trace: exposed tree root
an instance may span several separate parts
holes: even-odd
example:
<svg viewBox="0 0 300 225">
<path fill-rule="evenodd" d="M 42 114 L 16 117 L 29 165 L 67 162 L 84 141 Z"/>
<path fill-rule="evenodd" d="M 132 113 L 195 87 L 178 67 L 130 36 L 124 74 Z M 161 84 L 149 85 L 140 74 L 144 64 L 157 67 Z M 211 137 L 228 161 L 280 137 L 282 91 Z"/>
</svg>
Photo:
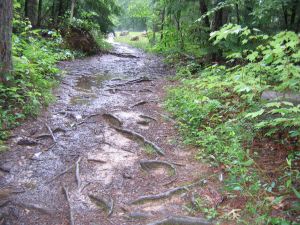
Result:
<svg viewBox="0 0 300 225">
<path fill-rule="evenodd" d="M 34 137 L 34 138 L 39 139 L 48 138 L 52 138 L 52 135 L 50 134 L 41 134 L 39 135 Z"/>
<path fill-rule="evenodd" d="M 47 128 L 52 138 L 54 143 L 57 143 L 56 139 L 50 126 L 46 123 L 45 124 L 45 125 Z"/>
<path fill-rule="evenodd" d="M 151 213 L 145 212 L 132 212 L 127 215 L 125 217 L 132 220 L 145 220 L 153 216 Z"/>
<path fill-rule="evenodd" d="M 114 87 L 123 86 L 131 84 L 139 83 L 144 82 L 149 82 L 153 80 L 147 77 L 141 77 L 136 79 L 135 79 L 127 81 L 127 82 L 117 84 L 107 85 L 108 86 L 113 88 Z"/>
<path fill-rule="evenodd" d="M 145 119 L 153 120 L 153 121 L 157 122 L 157 119 L 154 118 L 150 116 L 146 115 L 139 115 L 140 118 Z"/>
<path fill-rule="evenodd" d="M 188 186 L 183 186 L 181 187 L 177 187 L 173 189 L 169 190 L 165 192 L 154 195 L 150 195 L 142 196 L 135 200 L 130 203 L 131 204 L 136 204 L 147 201 L 158 200 L 167 198 L 179 192 L 186 191 L 188 191 Z"/>
<path fill-rule="evenodd" d="M 196 182 L 188 185 L 177 187 L 169 190 L 165 192 L 154 195 L 150 195 L 142 196 L 135 200 L 130 203 L 131 204 L 135 204 L 140 203 L 146 201 L 158 200 L 167 198 L 179 192 L 185 191 L 189 191 L 190 188 L 195 187 L 195 186 L 200 184 L 203 183 L 203 180 Z"/>
<path fill-rule="evenodd" d="M 139 92 L 148 92 L 153 93 L 153 91 L 149 89 L 141 89 L 143 90 L 139 90 Z"/>
<path fill-rule="evenodd" d="M 80 162 L 82 158 L 80 156 L 76 162 L 76 176 L 77 186 L 79 189 L 81 185 L 80 172 Z"/>
<path fill-rule="evenodd" d="M 101 115 L 100 113 L 94 113 L 96 114 L 92 114 L 86 117 L 81 121 L 75 124 L 75 127 L 79 125 L 81 125 L 88 122 L 87 121 L 87 120 L 93 117 Z"/>
<path fill-rule="evenodd" d="M 108 113 L 106 113 L 102 115 L 104 119 L 112 125 L 117 127 L 121 127 L 123 124 L 123 122 L 118 118 L 112 114 Z"/>
<path fill-rule="evenodd" d="M 117 131 L 127 136 L 131 139 L 139 140 L 139 141 L 143 142 L 143 143 L 146 147 L 147 145 L 151 147 L 159 154 L 164 156 L 165 154 L 163 150 L 155 144 L 152 142 L 148 140 L 143 136 L 133 131 L 127 129 L 123 129 L 115 127 L 113 128 L 117 130 Z"/>
<path fill-rule="evenodd" d="M 148 225 L 185 225 L 212 225 L 213 223 L 202 218 L 196 217 L 191 217 L 185 216 L 181 217 L 175 216 L 171 216 L 167 218 L 162 220 L 149 223 Z"/>
<path fill-rule="evenodd" d="M 107 200 L 101 197 L 90 194 L 88 194 L 89 198 L 98 206 L 102 208 L 103 208 L 103 210 L 107 211 L 108 215 L 108 217 L 112 215 L 114 206 L 114 202 L 112 198 L 109 200 Z"/>
<path fill-rule="evenodd" d="M 140 57 L 130 54 L 122 54 L 114 52 L 108 52 L 108 54 L 113 55 L 118 57 L 127 58 L 138 58 Z"/>
<path fill-rule="evenodd" d="M 152 102 L 155 102 L 155 100 L 151 100 L 147 101 L 141 101 L 136 103 L 129 107 L 132 108 L 142 105 Z"/>
<path fill-rule="evenodd" d="M 176 175 L 176 170 L 175 166 L 171 163 L 165 161 L 157 160 L 141 160 L 140 163 L 141 167 L 146 170 L 147 170 L 153 167 L 158 166 L 164 166 L 168 167 L 173 171 L 173 175 Z"/>
<path fill-rule="evenodd" d="M 18 145 L 27 146 L 32 146 L 37 145 L 40 143 L 32 139 L 27 137 L 24 137 L 17 142 Z"/>
<path fill-rule="evenodd" d="M 148 101 L 141 101 L 129 107 L 132 108 L 133 108 L 137 106 L 143 105 L 149 103 Z"/>
<path fill-rule="evenodd" d="M 50 215 L 55 214 L 58 212 L 55 210 L 46 208 L 39 205 L 34 204 L 30 204 L 20 203 L 13 202 L 14 205 L 25 208 L 35 210 L 41 213 Z"/>
<path fill-rule="evenodd" d="M 71 206 L 69 194 L 68 189 L 67 187 L 63 186 L 63 190 L 67 200 L 69 209 L 70 225 L 75 225 L 73 213 Z"/>
<path fill-rule="evenodd" d="M 87 161 L 101 163 L 106 163 L 106 161 L 98 159 L 87 159 Z"/>
<path fill-rule="evenodd" d="M 70 171 L 70 170 L 74 168 L 75 165 L 74 164 L 72 165 L 66 169 L 62 172 L 55 176 L 53 178 L 46 182 L 46 184 L 50 183 L 58 178 L 63 175 Z"/>
</svg>

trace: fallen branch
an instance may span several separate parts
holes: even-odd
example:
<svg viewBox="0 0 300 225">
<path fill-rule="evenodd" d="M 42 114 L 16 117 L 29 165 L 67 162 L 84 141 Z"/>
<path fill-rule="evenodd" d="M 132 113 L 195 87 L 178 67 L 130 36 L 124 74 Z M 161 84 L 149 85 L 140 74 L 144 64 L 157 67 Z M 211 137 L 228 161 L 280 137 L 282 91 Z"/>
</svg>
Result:
<svg viewBox="0 0 300 225">
<path fill-rule="evenodd" d="M 67 187 L 63 186 L 63 190 L 65 194 L 68 204 L 69 209 L 70 225 L 75 225 L 74 219 L 73 216 L 73 212 L 71 206 L 69 194 L 68 189 Z"/>
<path fill-rule="evenodd" d="M 137 139 L 143 142 L 145 144 L 143 145 L 148 145 L 154 149 L 157 153 L 163 156 L 165 155 L 164 151 L 154 143 L 153 143 L 145 138 L 145 137 L 133 131 L 127 129 L 123 129 L 115 127 L 114 128 L 114 129 L 121 133 L 126 135 L 130 137 L 129 138 L 133 139 Z"/>
<path fill-rule="evenodd" d="M 149 223 L 148 225 L 168 225 L 172 224 L 181 225 L 212 225 L 213 223 L 202 218 L 196 217 L 182 216 L 184 217 L 173 216 L 171 216 L 167 218 L 162 220 Z"/>
<path fill-rule="evenodd" d="M 76 174 L 75 172 L 77 184 L 77 185 L 79 189 L 81 185 L 80 172 L 80 165 L 79 164 L 82 158 L 80 156 L 76 162 Z"/>
<path fill-rule="evenodd" d="M 117 127 L 121 127 L 123 124 L 123 122 L 118 118 L 112 114 L 108 113 L 106 113 L 102 115 L 104 119 L 110 123 L 112 125 Z"/>
<path fill-rule="evenodd" d="M 188 191 L 190 187 L 191 188 L 204 182 L 202 180 L 191 184 L 179 187 L 174 188 L 169 190 L 165 192 L 154 195 L 150 195 L 142 196 L 135 200 L 130 203 L 131 204 L 135 204 L 146 201 L 150 201 L 155 200 L 164 199 L 169 197 L 172 196 L 172 195 L 182 191 Z"/>
<path fill-rule="evenodd" d="M 88 194 L 89 198 L 98 206 L 102 208 L 106 211 L 108 212 L 108 217 L 112 215 L 114 206 L 114 202 L 112 198 L 109 200 L 111 201 L 109 201 L 98 196 L 92 195 L 93 194 Z"/>
<path fill-rule="evenodd" d="M 172 171 L 173 169 L 173 175 L 176 175 L 176 170 L 175 166 L 171 163 L 165 161 L 157 160 L 141 160 L 140 163 L 141 167 L 146 170 L 150 169 L 150 167 L 156 166 L 160 165 L 169 167 L 169 169 L 170 167 Z"/>
<path fill-rule="evenodd" d="M 45 123 L 45 125 L 47 128 L 55 144 L 56 143 L 57 143 L 56 139 L 53 133 L 51 127 L 50 129 L 50 125 L 49 127 L 47 123 Z"/>
</svg>

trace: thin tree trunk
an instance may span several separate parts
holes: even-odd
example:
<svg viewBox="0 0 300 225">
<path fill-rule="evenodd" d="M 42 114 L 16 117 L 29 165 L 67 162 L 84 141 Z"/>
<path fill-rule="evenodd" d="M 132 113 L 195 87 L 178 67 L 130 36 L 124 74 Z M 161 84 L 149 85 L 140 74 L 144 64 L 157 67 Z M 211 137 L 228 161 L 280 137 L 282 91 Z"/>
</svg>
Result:
<svg viewBox="0 0 300 225">
<path fill-rule="evenodd" d="M 26 9 L 27 17 L 28 17 L 30 21 L 32 26 L 35 27 L 36 27 L 37 23 L 38 13 L 38 0 L 26 0 L 27 4 L 25 5 L 27 5 Z"/>
<path fill-rule="evenodd" d="M 239 7 L 238 3 L 236 3 L 235 6 L 237 20 L 237 24 L 240 24 L 240 20 Z"/>
<path fill-rule="evenodd" d="M 295 25 L 296 14 L 299 2 L 299 0 L 294 0 L 292 5 L 292 9 L 290 10 L 292 10 L 290 22 L 290 28 L 294 30 L 295 30 L 294 23 Z"/>
<path fill-rule="evenodd" d="M 74 12 L 76 1 L 77 0 L 71 0 L 71 4 L 70 17 L 70 22 L 71 22 L 74 16 Z"/>
<path fill-rule="evenodd" d="M 12 71 L 12 50 L 11 52 L 12 46 L 12 27 L 13 11 L 12 0 L 1 0 L 0 5 L 0 82 L 7 82 L 6 78 L 8 74 Z"/>
<path fill-rule="evenodd" d="M 206 14 L 208 10 L 207 7 L 205 0 L 199 0 L 200 10 L 201 16 Z M 204 19 L 204 23 L 206 27 L 210 27 L 209 18 L 206 16 Z"/>
<path fill-rule="evenodd" d="M 40 27 L 41 26 L 42 12 L 43 0 L 39 0 L 38 7 L 38 16 L 37 23 L 37 27 Z"/>
<path fill-rule="evenodd" d="M 284 17 L 285 25 L 286 30 L 288 27 L 288 15 L 286 7 L 285 8 L 283 1 L 282 4 L 282 8 Z"/>
<path fill-rule="evenodd" d="M 163 35 L 164 30 L 165 16 L 166 8 L 164 7 L 161 14 L 161 25 L 160 32 L 161 30 L 160 40 L 163 40 L 164 34 Z"/>
</svg>

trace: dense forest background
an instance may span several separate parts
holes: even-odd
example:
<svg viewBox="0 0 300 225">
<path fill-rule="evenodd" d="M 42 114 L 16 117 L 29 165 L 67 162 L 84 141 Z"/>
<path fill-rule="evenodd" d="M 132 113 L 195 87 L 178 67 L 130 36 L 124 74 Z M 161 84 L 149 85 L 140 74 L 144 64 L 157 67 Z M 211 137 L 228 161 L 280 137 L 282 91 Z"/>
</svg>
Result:
<svg viewBox="0 0 300 225">
<path fill-rule="evenodd" d="M 300 43 L 299 39 L 300 25 L 300 0 L 105 0 L 1 0 L 0 9 L 0 127 L 1 139 L 5 140 L 9 135 L 9 130 L 19 124 L 25 117 L 37 115 L 40 109 L 52 101 L 51 89 L 58 84 L 60 77 L 56 64 L 59 60 L 66 60 L 107 51 L 110 46 L 103 40 L 106 34 L 116 31 L 147 31 L 147 51 L 164 54 L 167 62 L 177 70 L 176 80 L 180 83 L 169 91 L 165 106 L 177 119 L 186 143 L 199 147 L 197 158 L 208 161 L 226 172 L 225 191 L 247 200 L 245 211 L 231 218 L 242 223 L 259 224 L 295 224 L 299 221 L 300 175 L 299 171 L 300 163 Z M 204 212 L 214 219 L 218 214 L 216 209 Z M 202 210 L 198 206 L 192 210 Z"/>
</svg>

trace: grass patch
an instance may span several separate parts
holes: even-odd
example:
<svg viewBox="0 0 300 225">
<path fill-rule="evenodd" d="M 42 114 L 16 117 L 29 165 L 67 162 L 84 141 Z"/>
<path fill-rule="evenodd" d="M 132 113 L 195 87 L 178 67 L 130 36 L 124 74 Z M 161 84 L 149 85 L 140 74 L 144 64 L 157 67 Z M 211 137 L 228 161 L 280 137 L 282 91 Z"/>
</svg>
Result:
<svg viewBox="0 0 300 225">
<path fill-rule="evenodd" d="M 149 40 L 147 37 L 143 37 L 142 34 L 142 32 L 128 32 L 130 33 L 126 36 L 120 36 L 120 32 L 116 32 L 116 36 L 115 41 L 118 42 L 127 44 L 136 48 L 142 49 L 142 50 L 146 51 L 150 51 L 150 45 Z M 131 38 L 135 37 L 138 36 L 139 38 L 139 40 L 135 41 L 131 41 Z"/>
</svg>

